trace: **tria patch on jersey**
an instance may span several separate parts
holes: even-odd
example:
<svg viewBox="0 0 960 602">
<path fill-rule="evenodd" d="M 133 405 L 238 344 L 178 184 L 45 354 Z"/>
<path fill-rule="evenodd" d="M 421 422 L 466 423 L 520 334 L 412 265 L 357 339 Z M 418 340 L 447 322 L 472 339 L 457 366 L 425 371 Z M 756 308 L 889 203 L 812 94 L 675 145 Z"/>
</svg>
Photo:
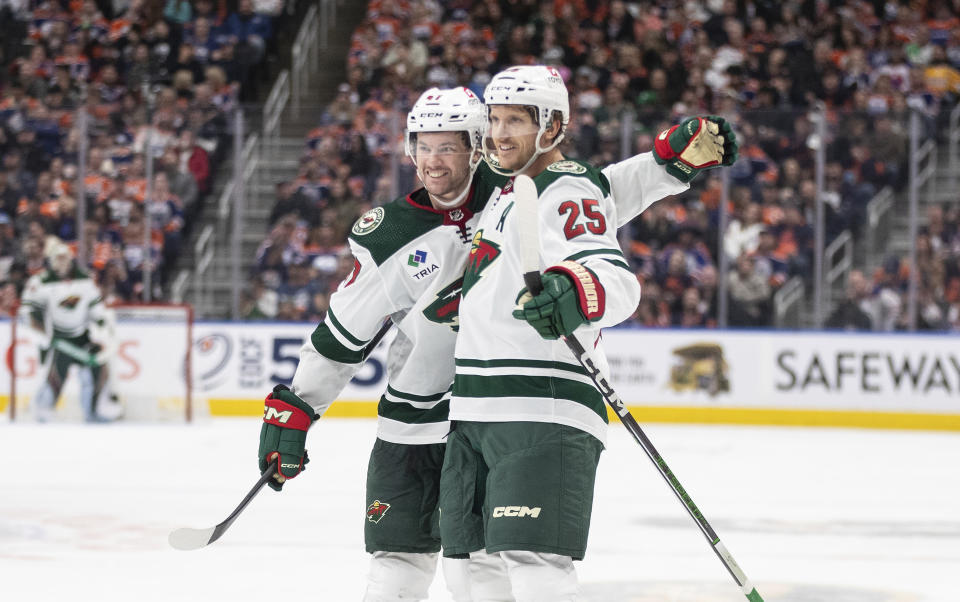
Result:
<svg viewBox="0 0 960 602">
<path fill-rule="evenodd" d="M 368 234 L 376 229 L 383 221 L 385 213 L 383 207 L 377 207 L 364 213 L 355 223 L 351 230 L 353 234 L 359 236 Z"/>
<path fill-rule="evenodd" d="M 367 507 L 366 512 L 367 520 L 373 523 L 379 523 L 391 506 L 392 505 L 378 500 L 374 500 L 374 502 Z"/>
<path fill-rule="evenodd" d="M 548 166 L 546 170 L 559 173 L 563 173 L 582 174 L 587 172 L 586 168 L 576 162 L 568 160 L 556 162 Z"/>
<path fill-rule="evenodd" d="M 474 236 L 470 252 L 468 257 L 464 275 L 464 282 L 462 294 L 465 296 L 470 288 L 482 277 L 482 273 L 492 264 L 501 253 L 500 246 L 491 241 L 483 239 L 483 231 L 481 228 Z"/>
<path fill-rule="evenodd" d="M 426 279 L 440 269 L 440 267 L 435 260 L 436 256 L 426 245 L 421 248 L 415 248 L 412 252 L 408 254 L 405 266 L 406 271 L 414 280 L 421 281 Z"/>
<path fill-rule="evenodd" d="M 423 315 L 430 321 L 443 325 L 449 326 L 454 332 L 458 332 L 459 328 L 459 307 L 461 296 L 461 292 L 464 279 L 461 277 L 455 281 L 442 289 L 436 293 L 436 299 L 423 310 Z"/>
</svg>

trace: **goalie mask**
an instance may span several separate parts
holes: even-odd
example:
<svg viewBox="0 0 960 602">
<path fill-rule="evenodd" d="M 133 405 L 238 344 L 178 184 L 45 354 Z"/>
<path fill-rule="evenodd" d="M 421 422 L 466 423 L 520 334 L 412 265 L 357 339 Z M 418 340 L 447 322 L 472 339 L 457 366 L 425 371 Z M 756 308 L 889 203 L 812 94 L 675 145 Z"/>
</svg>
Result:
<svg viewBox="0 0 960 602">
<path fill-rule="evenodd" d="M 421 133 L 448 132 L 462 132 L 466 134 L 470 151 L 469 166 L 469 176 L 463 189 L 452 201 L 442 201 L 431 195 L 432 201 L 442 209 L 451 209 L 460 205 L 470 190 L 473 176 L 482 158 L 482 143 L 487 120 L 484 105 L 476 95 L 467 88 L 460 87 L 448 89 L 432 88 L 423 93 L 408 114 L 405 141 L 406 154 L 413 160 L 421 181 L 426 181 L 425 175 L 421 171 L 416 155 L 417 135 Z"/>
<path fill-rule="evenodd" d="M 538 127 L 534 153 L 523 167 L 517 170 L 506 170 L 500 164 L 491 138 L 485 138 L 483 146 L 484 154 L 491 168 L 501 175 L 512 176 L 522 173 L 541 155 L 555 148 L 562 140 L 569 121 L 570 114 L 568 92 L 561 76 L 555 68 L 546 66 L 516 66 L 505 70 L 494 76 L 487 86 L 484 93 L 484 101 L 488 108 L 492 105 L 509 105 L 528 106 L 534 108 Z M 561 125 L 559 133 L 554 141 L 547 146 L 542 146 L 542 139 L 548 128 L 555 113 L 559 113 Z"/>
<path fill-rule="evenodd" d="M 57 242 L 52 245 L 47 254 L 47 260 L 51 270 L 61 278 L 66 278 L 71 272 L 73 259 L 71 250 L 67 245 L 61 242 Z"/>
</svg>

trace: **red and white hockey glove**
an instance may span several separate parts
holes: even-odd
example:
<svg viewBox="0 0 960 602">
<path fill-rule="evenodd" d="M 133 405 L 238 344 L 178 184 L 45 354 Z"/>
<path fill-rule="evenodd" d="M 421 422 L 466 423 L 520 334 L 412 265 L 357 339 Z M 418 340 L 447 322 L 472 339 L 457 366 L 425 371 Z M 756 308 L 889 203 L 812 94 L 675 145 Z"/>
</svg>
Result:
<svg viewBox="0 0 960 602">
<path fill-rule="evenodd" d="M 689 118 L 677 125 L 660 133 L 655 140 L 653 154 L 657 163 L 665 166 L 665 170 L 682 182 L 688 183 L 701 171 L 721 166 L 730 166 L 737 160 L 739 147 L 736 136 L 728 122 L 721 117 L 711 116 Z"/>
<path fill-rule="evenodd" d="M 267 481 L 271 488 L 280 492 L 286 479 L 294 478 L 302 471 L 309 460 L 305 448 L 305 443 L 307 432 L 314 421 L 319 418 L 311 406 L 301 399 L 284 385 L 277 385 L 266 399 L 258 453 L 259 467 L 262 473 L 273 459 L 277 457 L 277 469 L 273 480 Z"/>
</svg>

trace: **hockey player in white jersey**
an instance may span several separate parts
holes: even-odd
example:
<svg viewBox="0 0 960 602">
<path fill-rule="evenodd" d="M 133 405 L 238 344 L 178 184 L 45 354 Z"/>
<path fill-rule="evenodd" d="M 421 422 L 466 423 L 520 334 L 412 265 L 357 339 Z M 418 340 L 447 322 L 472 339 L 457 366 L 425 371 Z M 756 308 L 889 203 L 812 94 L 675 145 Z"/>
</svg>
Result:
<svg viewBox="0 0 960 602">
<path fill-rule="evenodd" d="M 331 297 L 328 314 L 303 347 L 290 391 L 278 386 L 267 399 L 259 453 L 261 471 L 275 454 L 279 454 L 279 477 L 270 485 L 279 490 L 284 479 L 296 476 L 307 460 L 304 444 L 308 425 L 326 410 L 361 365 L 364 348 L 389 316 L 398 330 L 388 354 L 388 385 L 378 407 L 378 434 L 369 460 L 364 528 L 365 545 L 372 558 L 364 602 L 389 602 L 425 599 L 435 572 L 440 544 L 437 522 L 440 471 L 448 428 L 449 387 L 453 377 L 452 352 L 458 325 L 459 292 L 466 260 L 479 211 L 496 186 L 505 182 L 482 164 L 481 144 L 487 114 L 479 98 L 465 88 L 425 91 L 408 116 L 406 148 L 425 187 L 366 213 L 352 227 L 349 242 L 355 261 L 354 270 Z M 495 557 L 482 571 L 489 583 L 466 591 L 465 560 L 444 561 L 445 580 L 457 602 L 485 599 L 510 600 L 501 559 Z M 478 557 L 471 561 L 481 567 L 485 559 Z"/>
<path fill-rule="evenodd" d="M 372 557 L 366 602 L 424 599 L 435 570 L 439 543 L 436 508 L 445 436 L 449 430 L 447 415 L 462 278 L 480 209 L 508 182 L 479 161 L 486 110 L 468 89 L 431 89 L 422 95 L 408 117 L 407 149 L 426 187 L 369 212 L 355 223 L 349 240 L 355 259 L 354 270 L 331 298 L 329 313 L 303 348 L 291 391 L 279 386 L 266 400 L 259 456 L 261 471 L 276 454 L 280 465 L 274 488 L 298 474 L 306 464 L 305 439 L 310 423 L 325 411 L 361 365 L 363 350 L 389 315 L 399 328 L 388 355 L 388 386 L 378 408 L 378 433 L 368 470 L 365 542 Z M 632 159 L 607 168 L 616 191 L 625 195 L 632 211 L 687 188 L 652 161 Z M 469 573 L 478 579 L 467 580 L 465 561 L 444 562 L 444 574 L 455 600 L 512 600 L 499 559 L 473 554 Z"/>
<path fill-rule="evenodd" d="M 482 550 L 503 557 L 516 601 L 568 602 L 578 599 L 579 588 L 572 562 L 585 554 L 597 464 L 605 441 L 607 415 L 603 399 L 567 347 L 558 338 L 576 331 L 603 362 L 599 329 L 619 323 L 633 313 L 641 296 L 638 281 L 623 257 L 615 234 L 621 215 L 611 197 L 611 183 L 601 171 L 579 161 L 566 160 L 558 148 L 570 116 L 566 88 L 558 72 L 550 67 L 514 67 L 495 76 L 484 91 L 489 117 L 484 149 L 491 166 L 504 175 L 527 174 L 537 186 L 544 291 L 533 298 L 522 285 L 521 235 L 511 182 L 486 204 L 476 228 L 463 282 L 450 414 L 453 430 L 448 438 L 441 480 L 440 527 L 445 555 L 460 555 Z M 669 164 L 676 156 L 650 157 L 649 165 L 668 164 L 659 175 L 679 182 L 671 168 L 687 181 L 701 169 L 733 161 L 736 143 L 718 136 L 726 123 L 697 118 L 697 128 L 688 128 L 687 146 L 709 149 L 692 163 Z M 624 208 L 628 214 L 644 204 Z"/>
<path fill-rule="evenodd" d="M 107 422 L 98 410 L 106 406 L 110 399 L 108 359 L 112 350 L 111 323 L 109 312 L 102 300 L 99 289 L 90 276 L 77 267 L 66 244 L 57 241 L 48 252 L 48 268 L 28 279 L 22 296 L 21 313 L 42 336 L 40 356 L 45 377 L 32 401 L 33 411 L 38 420 L 45 421 L 51 418 L 71 365 L 78 365 L 81 382 L 80 400 L 86 422 Z"/>
</svg>

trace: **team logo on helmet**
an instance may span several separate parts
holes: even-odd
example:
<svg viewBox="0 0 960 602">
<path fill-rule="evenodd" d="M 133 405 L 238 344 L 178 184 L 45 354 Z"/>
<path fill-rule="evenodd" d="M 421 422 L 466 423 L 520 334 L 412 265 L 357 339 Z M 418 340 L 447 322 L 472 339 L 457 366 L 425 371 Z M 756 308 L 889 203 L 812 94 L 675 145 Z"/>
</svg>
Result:
<svg viewBox="0 0 960 602">
<path fill-rule="evenodd" d="M 368 234 L 376 229 L 383 221 L 385 213 L 383 207 L 376 207 L 363 214 L 357 221 L 352 228 L 352 233 L 359 236 Z"/>
<path fill-rule="evenodd" d="M 563 160 L 554 163 L 548 166 L 546 170 L 553 172 L 564 173 L 581 174 L 586 173 L 587 169 L 575 161 Z"/>
<path fill-rule="evenodd" d="M 470 288 L 482 277 L 482 273 L 492 264 L 501 253 L 500 246 L 491 241 L 483 239 L 483 230 L 479 230 L 475 235 L 473 239 L 465 270 L 462 296 L 465 296 Z"/>
<path fill-rule="evenodd" d="M 373 523 L 379 523 L 391 506 L 390 504 L 376 500 L 366 508 L 366 512 L 367 520 Z"/>
</svg>

